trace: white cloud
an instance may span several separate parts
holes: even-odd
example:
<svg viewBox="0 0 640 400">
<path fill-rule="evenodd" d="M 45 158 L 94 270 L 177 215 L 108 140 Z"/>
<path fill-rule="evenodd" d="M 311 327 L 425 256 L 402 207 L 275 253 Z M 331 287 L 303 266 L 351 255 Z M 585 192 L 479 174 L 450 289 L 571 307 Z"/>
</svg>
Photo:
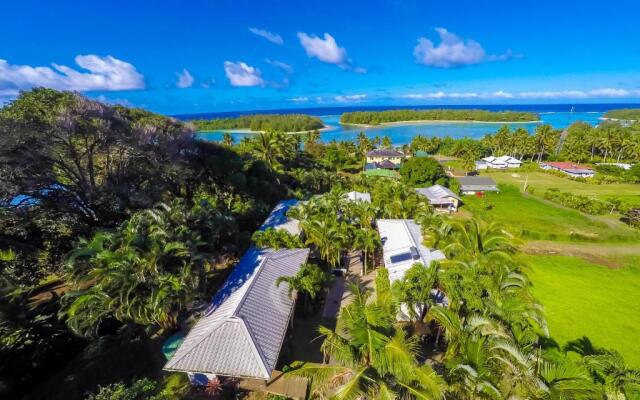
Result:
<svg viewBox="0 0 640 400">
<path fill-rule="evenodd" d="M 237 62 L 225 61 L 224 66 L 225 74 L 232 86 L 240 87 L 263 86 L 265 83 L 261 76 L 261 73 L 259 69 L 250 66 L 243 62 Z"/>
<path fill-rule="evenodd" d="M 283 41 L 282 37 L 278 34 L 270 32 L 266 30 L 255 28 L 249 28 L 249 31 L 254 34 L 264 38 L 271 42 L 275 44 L 282 45 Z"/>
<path fill-rule="evenodd" d="M 636 97 L 640 96 L 640 90 L 633 90 L 610 88 L 600 88 L 602 89 L 582 90 L 542 91 L 525 91 L 517 93 L 513 93 L 500 90 L 492 92 L 446 92 L 442 91 L 426 93 L 410 93 L 399 96 L 400 98 L 416 100 L 427 99 L 512 99 L 516 98 L 525 99 L 546 99 L 565 98 L 569 99 L 608 98 L 621 98 Z"/>
<path fill-rule="evenodd" d="M 334 100 L 340 102 L 357 102 L 365 99 L 368 96 L 365 94 L 356 94 L 354 95 L 342 95 L 336 96 L 335 95 Z"/>
<path fill-rule="evenodd" d="M 192 86 L 195 80 L 194 78 L 186 68 L 181 71 L 183 72 L 177 73 L 178 79 L 176 86 L 179 88 L 188 88 Z"/>
<path fill-rule="evenodd" d="M 288 74 L 293 74 L 294 70 L 292 66 L 283 62 L 276 60 L 267 59 L 264 60 L 269 64 L 273 66 L 277 67 L 281 69 Z"/>
<path fill-rule="evenodd" d="M 448 31 L 444 28 L 435 28 L 438 34 L 441 42 L 437 45 L 429 39 L 424 37 L 420 37 L 417 44 L 414 49 L 413 53 L 417 62 L 421 64 L 438 68 L 451 68 L 491 61 L 504 61 L 513 57 L 512 52 L 510 50 L 503 54 L 499 55 L 487 55 L 482 46 L 477 42 L 470 39 L 464 40 L 453 33 Z"/>
<path fill-rule="evenodd" d="M 13 65 L 4 60 L 0 60 L 0 90 L 23 90 L 35 87 L 46 87 L 60 90 L 85 91 L 111 91 L 141 89 L 145 87 L 144 76 L 138 72 L 132 64 L 115 58 L 111 56 L 102 57 L 95 55 L 79 55 L 75 57 L 75 62 L 82 70 L 75 69 L 64 65 L 52 64 L 52 67 L 45 66 Z"/>
<path fill-rule="evenodd" d="M 309 98 L 304 96 L 302 97 L 296 97 L 288 99 L 290 101 L 299 103 L 304 102 L 308 102 L 309 100 Z"/>
<path fill-rule="evenodd" d="M 345 49 L 339 46 L 333 37 L 329 33 L 324 33 L 324 39 L 321 38 L 315 35 L 310 36 L 303 32 L 298 32 L 297 35 L 302 46 L 310 58 L 316 58 L 323 62 L 333 64 L 342 65 L 346 65 L 347 61 L 347 53 Z"/>
</svg>

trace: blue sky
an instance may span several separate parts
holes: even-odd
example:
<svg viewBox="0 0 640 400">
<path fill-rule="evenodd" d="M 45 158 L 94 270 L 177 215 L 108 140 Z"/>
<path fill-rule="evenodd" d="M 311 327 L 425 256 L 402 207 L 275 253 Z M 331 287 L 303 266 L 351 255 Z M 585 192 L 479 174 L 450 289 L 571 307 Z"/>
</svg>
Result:
<svg viewBox="0 0 640 400">
<path fill-rule="evenodd" d="M 113 1 L 105 2 L 6 0 L 1 6 L 4 16 L 0 29 L 0 101 L 9 101 L 19 90 L 39 86 L 80 91 L 92 97 L 170 114 L 242 110 L 351 105 L 488 104 L 640 102 L 640 29 L 637 24 L 640 2 L 628 1 L 457 1 L 376 1 L 361 2 L 335 1 Z"/>
</svg>

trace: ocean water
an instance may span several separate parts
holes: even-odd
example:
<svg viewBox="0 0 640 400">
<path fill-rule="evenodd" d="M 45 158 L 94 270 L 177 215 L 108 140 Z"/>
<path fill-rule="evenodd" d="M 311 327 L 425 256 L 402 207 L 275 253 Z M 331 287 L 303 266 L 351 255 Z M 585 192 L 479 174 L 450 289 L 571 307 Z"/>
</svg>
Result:
<svg viewBox="0 0 640 400">
<path fill-rule="evenodd" d="M 261 113 L 302 113 L 319 116 L 330 129 L 321 132 L 321 141 L 328 142 L 333 140 L 342 141 L 350 141 L 355 140 L 359 132 L 363 131 L 368 137 L 383 136 L 389 136 L 395 145 L 409 144 L 415 135 L 463 138 L 461 137 L 479 138 L 489 133 L 493 133 L 504 124 L 488 123 L 439 123 L 381 126 L 366 128 L 340 125 L 339 120 L 342 112 L 367 110 L 380 110 L 406 108 L 408 107 L 353 107 L 351 108 L 328 108 L 275 110 L 231 113 L 217 113 L 176 116 L 181 119 L 233 117 L 244 114 Z M 527 123 L 507 124 L 513 129 L 521 126 L 532 133 L 539 124 L 549 124 L 556 128 L 561 129 L 566 127 L 577 121 L 583 121 L 595 126 L 601 122 L 601 118 L 605 112 L 611 109 L 637 107 L 631 104 L 586 104 L 573 106 L 569 105 L 544 105 L 463 106 L 413 107 L 422 109 L 437 108 L 481 108 L 495 111 L 504 110 L 512 110 L 537 112 L 540 116 L 541 122 L 537 123 Z M 222 139 L 222 132 L 203 132 L 198 134 L 202 139 L 217 141 Z M 237 141 L 250 134 L 244 133 L 232 133 L 233 138 Z"/>
</svg>

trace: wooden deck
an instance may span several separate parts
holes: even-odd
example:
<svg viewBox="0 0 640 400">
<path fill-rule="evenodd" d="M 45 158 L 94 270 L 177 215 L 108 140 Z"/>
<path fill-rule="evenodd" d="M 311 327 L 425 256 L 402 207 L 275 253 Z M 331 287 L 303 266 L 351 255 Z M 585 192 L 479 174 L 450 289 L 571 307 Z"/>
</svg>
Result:
<svg viewBox="0 0 640 400">
<path fill-rule="evenodd" d="M 239 383 L 239 387 L 246 390 L 269 393 L 271 394 L 283 396 L 297 400 L 302 400 L 306 399 L 308 382 L 306 378 L 298 377 L 284 376 L 284 373 L 276 370 L 271 374 L 271 378 L 268 382 L 252 379 L 242 379 Z"/>
</svg>

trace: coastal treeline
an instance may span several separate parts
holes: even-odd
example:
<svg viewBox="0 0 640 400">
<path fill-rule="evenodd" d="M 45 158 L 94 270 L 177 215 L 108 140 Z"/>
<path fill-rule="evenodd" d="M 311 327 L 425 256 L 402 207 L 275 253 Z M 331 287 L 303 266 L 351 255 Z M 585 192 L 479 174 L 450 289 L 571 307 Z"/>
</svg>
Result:
<svg viewBox="0 0 640 400">
<path fill-rule="evenodd" d="M 384 123 L 411 121 L 472 121 L 495 122 L 515 122 L 536 121 L 540 119 L 537 114 L 529 112 L 513 111 L 491 111 L 475 109 L 441 109 L 423 110 L 404 109 L 400 110 L 370 111 L 347 112 L 342 114 L 340 122 L 344 124 L 357 124 L 376 125 Z"/>
<path fill-rule="evenodd" d="M 622 109 L 612 110 L 606 112 L 603 117 L 606 118 L 620 120 L 627 120 L 640 121 L 640 108 L 630 108 L 626 109 Z"/>
<path fill-rule="evenodd" d="M 415 136 L 410 145 L 410 151 L 424 151 L 430 154 L 440 154 L 458 157 L 464 159 L 470 170 L 474 167 L 474 161 L 489 155 L 497 156 L 508 155 L 527 161 L 559 160 L 580 163 L 614 163 L 625 162 L 636 163 L 640 161 L 640 123 L 625 127 L 616 122 L 602 123 L 596 127 L 582 122 L 576 122 L 564 130 L 558 130 L 549 125 L 539 125 L 532 134 L 523 128 L 512 129 L 505 125 L 499 128 L 495 133 L 485 135 L 482 139 L 463 138 Z"/>
<path fill-rule="evenodd" d="M 322 129 L 324 125 L 320 118 L 302 114 L 258 114 L 254 115 L 245 115 L 234 118 L 202 119 L 191 120 L 198 131 L 207 131 L 237 129 L 248 129 L 252 131 L 263 131 L 296 132 Z"/>
</svg>

